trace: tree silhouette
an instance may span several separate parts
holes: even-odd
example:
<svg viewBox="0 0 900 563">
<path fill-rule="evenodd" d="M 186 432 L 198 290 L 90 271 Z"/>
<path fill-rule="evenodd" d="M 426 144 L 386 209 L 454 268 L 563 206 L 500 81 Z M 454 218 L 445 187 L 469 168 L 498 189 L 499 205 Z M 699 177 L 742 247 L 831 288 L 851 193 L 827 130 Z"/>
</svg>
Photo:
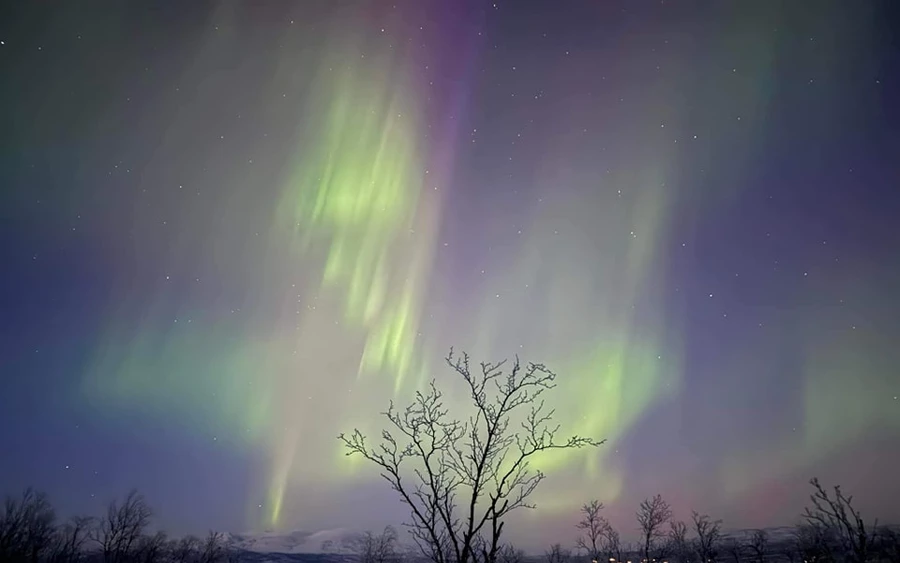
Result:
<svg viewBox="0 0 900 563">
<path fill-rule="evenodd" d="M 497 563 L 524 563 L 527 557 L 527 556 L 523 550 L 517 549 L 511 544 L 505 544 L 498 550 L 497 559 Z"/>
<path fill-rule="evenodd" d="M 734 537 L 730 537 L 725 543 L 724 547 L 726 551 L 730 556 L 733 563 L 742 563 L 744 555 L 746 551 L 744 543 L 738 538 Z M 700 561 L 707 561 L 701 558 Z"/>
<path fill-rule="evenodd" d="M 755 563 L 763 563 L 767 557 L 768 551 L 768 533 L 764 530 L 758 529 L 753 532 L 748 545 L 749 550 L 752 552 Z"/>
<path fill-rule="evenodd" d="M 580 549 L 584 550 L 588 556 L 593 561 L 598 561 L 603 557 L 605 534 L 606 529 L 609 525 L 608 521 L 600 514 L 603 508 L 603 504 L 597 500 L 593 500 L 581 507 L 582 519 L 575 527 L 585 532 L 576 539 L 576 546 Z"/>
<path fill-rule="evenodd" d="M 839 486 L 834 486 L 834 496 L 830 496 L 815 477 L 809 481 L 815 490 L 810 497 L 813 506 L 805 508 L 804 517 L 808 525 L 813 526 L 822 531 L 825 535 L 830 536 L 839 544 L 849 561 L 863 563 L 868 560 L 870 551 L 875 538 L 875 532 L 877 528 L 877 520 L 872 526 L 868 527 L 858 511 L 852 507 L 852 496 L 846 497 Z M 829 546 L 825 545 L 827 552 Z"/>
<path fill-rule="evenodd" d="M 571 558 L 571 552 L 560 544 L 556 543 L 551 546 L 545 553 L 546 563 L 568 563 Z"/>
<path fill-rule="evenodd" d="M 813 505 L 804 512 L 805 521 L 792 530 L 792 537 L 757 529 L 724 537 L 720 531 L 721 523 L 704 514 L 692 512 L 691 524 L 696 534 L 688 539 L 688 524 L 671 519 L 671 509 L 659 495 L 644 501 L 637 515 L 642 528 L 641 542 L 635 545 L 622 545 L 617 530 L 600 514 L 604 506 L 597 500 L 581 506 L 582 520 L 576 525 L 583 533 L 576 545 L 598 562 L 674 563 L 727 561 L 755 563 L 782 561 L 793 563 L 892 563 L 900 561 L 900 529 L 889 526 L 864 525 L 859 512 L 852 508 L 851 499 L 836 488 L 834 496 L 816 486 Z M 103 518 L 75 517 L 55 525 L 54 511 L 46 495 L 29 488 L 17 497 L 8 497 L 0 517 L 0 563 L 96 563 L 108 561 L 119 563 L 236 563 L 242 560 L 259 558 L 240 549 L 235 537 L 212 531 L 202 540 L 192 536 L 169 540 L 163 532 L 149 533 L 151 511 L 140 494 L 133 491 L 121 502 L 110 502 Z M 388 527 L 380 534 L 366 533 L 340 544 L 348 549 L 340 555 L 356 554 L 359 563 L 400 563 L 406 556 L 393 528 Z M 492 538 L 482 533 L 473 536 L 469 563 L 489 562 Z M 523 563 L 533 559 L 511 545 L 504 544 L 496 549 L 493 563 Z M 560 544 L 555 544 L 543 554 L 548 563 L 570 563 L 573 555 Z M 485 495 L 488 501 L 477 507 L 479 515 L 491 507 L 493 487 L 487 486 Z M 449 541 L 444 547 L 445 563 L 456 563 L 453 545 Z M 865 533 L 865 557 L 860 541 Z"/>
<path fill-rule="evenodd" d="M 167 551 L 168 543 L 166 534 L 160 531 L 151 535 L 141 535 L 135 545 L 134 554 L 127 560 L 139 563 L 157 563 L 168 560 L 168 555 Z"/>
<path fill-rule="evenodd" d="M 690 551 L 687 538 L 687 525 L 682 521 L 670 521 L 670 529 L 668 533 L 668 540 L 671 545 L 673 558 L 683 563 L 689 559 Z"/>
<path fill-rule="evenodd" d="M 0 561 L 37 563 L 47 555 L 52 546 L 55 532 L 55 513 L 46 496 L 28 487 L 18 500 L 7 496 L 3 514 L 0 518 Z"/>
<path fill-rule="evenodd" d="M 642 557 L 648 561 L 660 555 L 654 552 L 660 547 L 658 540 L 664 538 L 663 526 L 672 518 L 672 511 L 670 506 L 663 498 L 658 494 L 651 498 L 642 501 L 636 516 L 640 528 L 642 543 L 640 549 Z"/>
<path fill-rule="evenodd" d="M 703 562 L 713 562 L 717 561 L 718 553 L 718 544 L 721 537 L 721 520 L 717 520 L 713 521 L 708 515 L 692 511 L 692 520 L 696 535 L 695 544 L 697 553 Z"/>
<path fill-rule="evenodd" d="M 76 563 L 81 560 L 85 544 L 88 539 L 88 535 L 95 522 L 92 517 L 71 517 L 62 527 L 56 529 L 54 545 L 49 559 L 50 563 Z"/>
<path fill-rule="evenodd" d="M 205 538 L 201 543 L 199 547 L 199 563 L 217 563 L 223 560 L 226 555 L 226 547 L 223 534 L 210 530 Z"/>
<path fill-rule="evenodd" d="M 113 501 L 108 505 L 106 516 L 100 519 L 98 525 L 91 530 L 90 538 L 99 545 L 105 563 L 124 563 L 132 558 L 132 553 L 136 548 L 139 540 L 149 524 L 152 513 L 143 496 L 135 490 L 131 490 L 121 504 Z"/>
<path fill-rule="evenodd" d="M 552 424 L 553 410 L 546 409 L 541 395 L 555 386 L 556 375 L 543 365 L 530 363 L 524 369 L 517 358 L 508 371 L 504 373 L 505 362 L 480 364 L 480 372 L 471 371 L 468 354 L 455 358 L 452 348 L 445 361 L 466 383 L 472 408 L 468 418 L 454 418 L 444 405 L 443 395 L 433 380 L 425 392 L 417 392 L 411 405 L 400 411 L 392 403 L 384 414 L 389 424 L 382 432 L 380 444 L 371 445 L 359 430 L 339 436 L 348 450 L 347 455 L 360 455 L 378 466 L 382 475 L 410 509 L 409 527 L 413 538 L 423 555 L 436 563 L 496 562 L 506 515 L 517 509 L 534 507 L 527 500 L 546 476 L 530 466 L 531 459 L 540 452 L 556 449 L 572 449 L 598 445 L 603 442 L 575 435 L 561 441 L 557 437 L 559 427 Z"/>
<path fill-rule="evenodd" d="M 347 547 L 357 555 L 358 563 L 390 563 L 396 561 L 400 558 L 398 534 L 392 526 L 386 526 L 380 535 L 369 531 L 347 540 Z"/>
<path fill-rule="evenodd" d="M 173 563 L 189 563 L 193 562 L 200 548 L 201 542 L 196 536 L 189 535 L 170 542 L 169 549 L 170 557 Z"/>
<path fill-rule="evenodd" d="M 794 534 L 794 538 L 795 550 L 800 560 L 811 563 L 815 563 L 821 561 L 826 561 L 834 559 L 833 546 L 834 542 L 828 529 L 824 526 L 815 522 L 814 524 L 802 524 L 795 529 Z"/>
<path fill-rule="evenodd" d="M 608 524 L 605 529 L 604 534 L 604 539 L 605 553 L 608 559 L 614 559 L 615 561 L 619 561 L 623 560 L 623 554 L 626 548 L 621 541 L 619 532 L 610 525 Z"/>
</svg>

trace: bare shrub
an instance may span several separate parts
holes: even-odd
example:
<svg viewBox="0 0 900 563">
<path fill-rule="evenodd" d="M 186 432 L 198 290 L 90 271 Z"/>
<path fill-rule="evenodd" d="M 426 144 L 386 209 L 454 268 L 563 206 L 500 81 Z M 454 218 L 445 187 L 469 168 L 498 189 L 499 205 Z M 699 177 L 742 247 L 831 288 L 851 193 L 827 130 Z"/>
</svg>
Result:
<svg viewBox="0 0 900 563">
<path fill-rule="evenodd" d="M 498 550 L 497 563 L 525 563 L 527 556 L 524 551 L 517 549 L 511 544 L 505 544 Z"/>
<path fill-rule="evenodd" d="M 822 561 L 829 561 L 833 559 L 834 547 L 834 540 L 830 532 L 825 526 L 816 523 L 814 524 L 803 524 L 797 527 L 794 533 L 794 538 L 795 550 L 800 560 L 810 563 L 814 563 Z"/>
<path fill-rule="evenodd" d="M 834 495 L 829 495 L 815 477 L 809 482 L 815 490 L 810 497 L 813 506 L 806 507 L 803 517 L 809 525 L 819 527 L 828 538 L 834 540 L 849 561 L 860 563 L 868 561 L 871 547 L 874 542 L 877 521 L 870 526 L 866 525 L 861 515 L 852 505 L 852 496 L 845 496 L 839 486 L 834 486 Z"/>
<path fill-rule="evenodd" d="M 571 554 L 570 550 L 563 548 L 561 544 L 557 543 L 550 547 L 550 549 L 545 552 L 546 563 L 568 563 L 571 558 Z"/>
<path fill-rule="evenodd" d="M 399 540 L 396 530 L 391 526 L 386 526 L 380 534 L 376 534 L 370 531 L 348 540 L 347 545 L 350 551 L 357 556 L 359 563 L 388 563 L 400 559 Z"/>
</svg>

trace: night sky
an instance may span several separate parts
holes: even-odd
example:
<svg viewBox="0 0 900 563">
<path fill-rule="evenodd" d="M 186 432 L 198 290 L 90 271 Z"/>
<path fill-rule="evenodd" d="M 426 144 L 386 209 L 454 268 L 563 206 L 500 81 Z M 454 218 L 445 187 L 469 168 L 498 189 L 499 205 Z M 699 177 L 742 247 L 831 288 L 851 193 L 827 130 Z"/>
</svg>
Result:
<svg viewBox="0 0 900 563">
<path fill-rule="evenodd" d="M 389 399 L 403 401 L 434 376 L 459 406 L 465 399 L 442 359 L 451 345 L 488 361 L 514 356 L 546 364 L 560 375 L 551 400 L 564 429 L 608 440 L 600 449 L 542 457 L 539 464 L 549 475 L 536 496 L 538 510 L 514 517 L 508 538 L 531 550 L 574 540 L 578 506 L 594 497 L 607 503 L 607 515 L 629 537 L 638 500 L 662 492 L 682 519 L 694 508 L 724 519 L 727 528 L 792 524 L 801 513 L 810 476 L 845 486 L 869 516 L 899 521 L 900 399 L 900 110 L 900 27 L 896 2 L 607 0 L 198 2 L 4 2 L 0 12 L 0 481 L 4 494 L 32 485 L 47 492 L 61 513 L 95 513 L 109 500 L 136 486 L 154 507 L 159 525 L 171 532 L 363 529 L 401 522 L 406 513 L 371 467 L 344 455 L 336 436 L 355 427 L 374 433 Z"/>
</svg>

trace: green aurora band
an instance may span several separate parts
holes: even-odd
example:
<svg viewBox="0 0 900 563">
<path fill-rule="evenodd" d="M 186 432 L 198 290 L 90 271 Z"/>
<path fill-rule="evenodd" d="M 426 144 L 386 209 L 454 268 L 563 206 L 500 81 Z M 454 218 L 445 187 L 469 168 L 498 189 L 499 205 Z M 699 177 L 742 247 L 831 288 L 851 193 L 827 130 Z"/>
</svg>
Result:
<svg viewBox="0 0 900 563">
<path fill-rule="evenodd" d="M 323 288 L 339 288 L 344 294 L 346 321 L 366 328 L 369 333 L 361 368 L 394 373 L 398 383 L 413 367 L 417 326 L 417 288 L 421 283 L 413 261 L 406 270 L 395 272 L 393 257 L 402 238 L 409 238 L 419 197 L 422 169 L 417 151 L 421 149 L 412 97 L 403 98 L 402 88 L 382 80 L 364 78 L 372 70 L 340 64 L 329 67 L 327 83 L 335 85 L 321 97 L 328 101 L 322 124 L 317 127 L 315 117 L 303 123 L 322 134 L 316 136 L 315 149 L 298 160 L 297 168 L 289 178 L 280 207 L 282 219 L 279 223 L 291 228 L 306 249 L 320 238 L 325 239 L 328 249 L 323 274 Z M 398 294 L 392 293 L 390 288 L 398 284 L 403 288 Z"/>
<path fill-rule="evenodd" d="M 325 251 L 321 290 L 338 297 L 344 325 L 365 335 L 359 358 L 358 376 L 370 373 L 392 375 L 394 396 L 401 391 L 405 378 L 417 368 L 419 322 L 432 242 L 427 224 L 416 230 L 423 219 L 435 222 L 421 207 L 429 202 L 420 196 L 425 172 L 422 163 L 423 138 L 413 96 L 408 95 L 408 80 L 389 57 L 359 63 L 348 57 L 326 63 L 316 84 L 323 85 L 323 91 L 315 98 L 303 127 L 314 134 L 304 143 L 315 147 L 300 157 L 284 185 L 275 238 L 289 237 L 296 241 L 299 261 L 312 248 Z M 295 459 L 292 445 L 288 456 L 277 456 L 270 494 L 270 526 L 279 526 L 283 500 Z"/>
<path fill-rule="evenodd" d="M 623 153 L 645 164 L 626 176 L 576 175 L 567 159 L 580 142 L 578 138 L 551 138 L 530 182 L 537 186 L 573 186 L 585 189 L 622 190 L 622 205 L 610 209 L 587 197 L 560 197 L 527 210 L 524 234 L 505 249 L 475 294 L 462 299 L 433 299 L 447 290 L 432 272 L 443 243 L 438 237 L 450 171 L 426 170 L 437 152 L 453 152 L 429 135 L 422 101 L 427 97 L 410 61 L 394 50 L 360 56 L 344 45 L 317 62 L 307 108 L 299 115 L 295 155 L 283 171 L 256 283 L 258 293 L 284 304 L 282 316 L 236 328 L 210 317 L 178 310 L 173 324 L 172 290 L 161 284 L 154 308 L 136 310 L 137 296 L 118 301 L 84 378 L 84 397 L 92 408 L 176 418 L 192 431 L 260 454 L 269 464 L 262 490 L 247 507 L 250 526 L 294 527 L 303 510 L 314 512 L 315 502 L 300 507 L 291 492 L 314 485 L 325 495 L 343 485 L 376 478 L 354 458 L 345 458 L 334 436 L 355 426 L 372 434 L 382 427 L 378 414 L 391 398 L 403 403 L 432 376 L 446 382 L 441 356 L 451 344 L 479 359 L 494 360 L 523 352 L 522 360 L 542 361 L 561 375 L 553 397 L 562 429 L 608 440 L 599 450 L 549 453 L 534 462 L 556 479 L 582 483 L 562 494 L 551 482 L 537 492 L 542 514 L 571 511 L 583 501 L 584 489 L 607 503 L 620 496 L 627 473 L 615 456 L 616 444 L 656 405 L 679 394 L 684 353 L 675 315 L 662 306 L 661 255 L 675 208 L 698 195 L 678 184 L 678 144 L 650 146 L 639 135 L 622 141 Z M 802 409 L 804 438 L 766 447 L 796 465 L 846 444 L 874 424 L 898 424 L 896 413 L 868 411 L 867 398 L 886 389 L 858 390 L 846 408 L 854 424 L 834 423 L 834 403 L 849 393 L 840 371 L 855 368 L 868 356 L 859 340 L 835 342 L 810 330 Z M 758 66 L 741 70 L 746 79 L 761 84 L 746 101 L 748 121 L 761 123 L 771 91 L 778 45 L 757 38 Z M 748 491 L 759 464 L 736 451 L 718 469 L 724 491 L 736 495 Z M 315 281 L 314 287 L 296 291 L 277 282 L 287 273 Z M 576 131 L 581 118 L 571 107 L 588 106 L 571 100 L 557 112 Z M 450 408 L 465 406 L 464 392 L 450 387 Z M 708 206 L 727 205 L 734 192 L 724 188 Z M 663 107 L 658 94 L 646 92 L 641 107 Z M 255 510 L 261 494 L 268 497 L 262 512 Z M 828 354 L 812 353 L 825 341 Z M 137 328 L 124 319 L 142 318 Z"/>
<path fill-rule="evenodd" d="M 218 328 L 214 320 L 197 319 L 165 329 L 164 312 L 144 314 L 145 325 L 137 334 L 113 322 L 86 381 L 88 396 L 128 408 L 178 415 L 197 430 L 268 452 L 270 464 L 265 515 L 249 510 L 250 525 L 277 528 L 290 525 L 287 500 L 295 486 L 370 478 L 358 461 L 345 456 L 331 436 L 351 425 L 373 433 L 380 427 L 377 413 L 392 397 L 402 401 L 433 376 L 441 378 L 443 354 L 451 343 L 481 359 L 517 353 L 503 342 L 509 321 L 526 323 L 535 295 L 531 285 L 548 267 L 559 272 L 544 294 L 546 317 L 527 359 L 543 361 L 561 373 L 556 395 L 559 423 L 575 432 L 606 438 L 609 444 L 596 452 L 552 452 L 535 461 L 541 468 L 587 480 L 604 500 L 613 500 L 621 490 L 622 468 L 605 461 L 620 438 L 652 404 L 677 389 L 670 376 L 662 386 L 662 370 L 678 369 L 677 354 L 667 352 L 663 363 L 660 338 L 636 335 L 632 306 L 654 261 L 665 224 L 666 191 L 663 172 L 610 180 L 642 195 L 599 224 L 583 202 L 567 199 L 561 208 L 535 210 L 531 237 L 505 275 L 493 278 L 476 310 L 465 313 L 429 303 L 429 312 L 444 325 L 425 336 L 424 314 L 432 260 L 437 250 L 442 191 L 428 188 L 448 180 L 424 168 L 430 143 L 415 107 L 416 85 L 397 58 L 368 56 L 364 65 L 351 56 L 332 56 L 324 60 L 314 82 L 316 88 L 297 140 L 297 157 L 286 171 L 268 243 L 272 249 L 271 268 L 281 269 L 286 256 L 305 271 L 319 271 L 320 288 L 302 299 L 300 320 L 294 331 L 245 335 Z M 300 405 L 309 364 L 338 372 L 322 376 L 321 389 L 345 379 L 354 392 L 317 412 Z M 587 272 L 571 268 L 581 262 L 580 249 L 595 238 L 611 240 Z M 546 510 L 567 510 L 575 498 L 552 493 L 538 498 Z M 599 314 L 586 325 L 571 323 L 582 303 L 595 302 Z M 558 168 L 546 168 L 534 181 L 541 183 L 575 181 Z M 607 235 L 630 224 L 641 234 L 623 246 Z M 564 215 L 575 240 L 546 237 Z M 463 408 L 467 397 L 450 388 L 451 399 Z M 596 302 L 596 287 L 615 288 Z M 335 366 L 326 355 L 350 359 Z M 352 379 L 347 379 L 350 361 L 356 363 Z M 497 291 L 504 292 L 502 305 L 494 301 Z M 306 461 L 311 455 L 322 459 L 313 465 Z"/>
</svg>

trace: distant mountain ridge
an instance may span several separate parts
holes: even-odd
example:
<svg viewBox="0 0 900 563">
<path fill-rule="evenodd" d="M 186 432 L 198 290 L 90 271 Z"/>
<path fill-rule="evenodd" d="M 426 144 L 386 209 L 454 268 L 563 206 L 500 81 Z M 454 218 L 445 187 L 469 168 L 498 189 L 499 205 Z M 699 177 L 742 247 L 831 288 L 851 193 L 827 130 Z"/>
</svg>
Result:
<svg viewBox="0 0 900 563">
<path fill-rule="evenodd" d="M 267 531 L 259 533 L 226 534 L 228 542 L 235 547 L 247 552 L 294 554 L 323 555 L 322 545 L 341 545 L 345 539 L 353 537 L 354 533 L 345 529 L 335 529 L 315 532 L 303 531 L 295 531 L 282 533 L 271 531 Z M 328 555 L 335 556 L 342 555 L 339 553 L 329 553 Z"/>
<path fill-rule="evenodd" d="M 241 561 L 251 563 L 347 563 L 355 558 L 350 556 L 342 555 L 314 553 L 291 553 L 269 552 L 244 551 L 241 555 Z"/>
</svg>

